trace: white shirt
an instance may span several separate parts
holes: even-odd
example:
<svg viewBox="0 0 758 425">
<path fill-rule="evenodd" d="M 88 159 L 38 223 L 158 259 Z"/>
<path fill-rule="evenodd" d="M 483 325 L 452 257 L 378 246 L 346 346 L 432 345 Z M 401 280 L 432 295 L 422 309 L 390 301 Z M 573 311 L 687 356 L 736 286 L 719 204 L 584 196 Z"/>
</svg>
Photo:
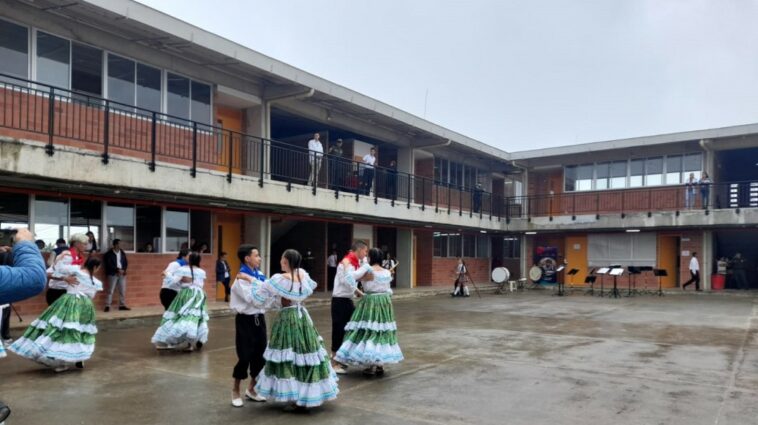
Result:
<svg viewBox="0 0 758 425">
<path fill-rule="evenodd" d="M 338 265 L 336 275 L 334 281 L 333 298 L 353 298 L 355 291 L 357 288 L 357 281 L 372 269 L 367 263 L 363 263 L 357 271 L 349 262 L 346 268 L 342 262 Z"/>
<path fill-rule="evenodd" d="M 363 161 L 367 169 L 368 168 L 373 168 L 373 165 L 374 167 L 377 158 L 369 153 L 363 157 Z"/>
<path fill-rule="evenodd" d="M 336 268 L 337 266 L 337 255 L 335 254 L 333 254 L 329 256 L 327 260 L 328 267 Z"/>
<path fill-rule="evenodd" d="M 253 296 L 253 284 L 243 279 L 236 279 L 234 282 L 230 292 L 230 301 L 229 305 L 232 310 L 239 314 L 251 315 L 260 314 L 264 314 L 266 305 L 257 301 Z"/>
<path fill-rule="evenodd" d="M 311 139 L 308 143 L 309 156 L 312 161 L 316 155 L 320 158 L 323 154 L 323 146 L 321 142 L 315 139 Z"/>
<path fill-rule="evenodd" d="M 692 257 L 690 261 L 689 270 L 693 272 L 698 272 L 699 270 L 699 263 L 696 257 Z"/>
<path fill-rule="evenodd" d="M 121 250 L 117 251 L 114 250 L 114 252 L 116 256 L 117 261 L 116 266 L 117 264 L 117 269 L 122 269 L 122 266 L 121 259 L 122 254 Z"/>
<path fill-rule="evenodd" d="M 174 273 L 182 266 L 175 260 L 170 263 L 164 271 L 164 278 L 162 284 L 162 289 L 170 289 L 177 292 L 181 289 L 181 285 L 173 277 Z"/>
</svg>

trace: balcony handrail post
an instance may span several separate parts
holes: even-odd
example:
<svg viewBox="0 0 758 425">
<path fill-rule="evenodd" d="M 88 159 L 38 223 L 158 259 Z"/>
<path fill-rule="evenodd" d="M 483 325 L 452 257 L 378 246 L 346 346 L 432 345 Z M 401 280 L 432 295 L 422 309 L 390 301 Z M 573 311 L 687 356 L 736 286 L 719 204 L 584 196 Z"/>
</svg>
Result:
<svg viewBox="0 0 758 425">
<path fill-rule="evenodd" d="M 54 153 L 54 146 L 53 142 L 55 129 L 55 91 L 54 87 L 50 86 L 49 91 L 48 118 L 48 143 L 45 148 L 46 153 L 51 157 Z"/>
<path fill-rule="evenodd" d="M 109 160 L 110 124 L 110 105 L 108 100 L 106 98 L 104 109 L 104 118 L 103 141 L 103 145 L 102 164 L 108 164 Z"/>
<path fill-rule="evenodd" d="M 269 162 L 265 160 L 265 153 L 266 139 L 260 138 L 259 164 L 259 187 L 263 188 L 264 182 L 264 173 L 265 165 Z"/>
<path fill-rule="evenodd" d="M 425 180 L 422 176 L 421 181 L 422 195 L 421 210 L 424 211 L 425 211 Z"/>
<path fill-rule="evenodd" d="M 469 213 L 470 211 L 469 217 L 472 218 L 473 218 L 474 203 L 474 193 L 472 190 L 469 197 L 470 199 Z"/>
<path fill-rule="evenodd" d="M 411 195 L 412 191 L 411 187 L 412 181 L 412 176 L 409 174 L 407 174 L 407 182 L 408 180 L 407 189 L 407 209 L 410 209 L 411 205 Z"/>
<path fill-rule="evenodd" d="M 157 114 L 154 110 L 151 115 L 151 160 L 149 166 L 150 171 L 154 172 L 156 168 L 156 161 L 157 139 Z"/>
<path fill-rule="evenodd" d="M 232 182 L 233 164 L 233 132 L 229 129 L 229 141 L 228 158 L 229 164 L 227 178 L 227 182 L 230 183 Z M 242 144 L 242 136 L 240 140 Z M 223 128 L 220 130 L 223 131 Z"/>
<path fill-rule="evenodd" d="M 438 213 L 439 211 L 439 196 L 440 192 L 439 185 L 435 184 L 437 183 L 433 181 L 433 183 L 432 187 L 435 193 L 435 213 Z M 436 190 L 434 189 L 436 186 Z"/>
<path fill-rule="evenodd" d="M 447 195 L 448 201 L 448 205 L 447 212 L 449 216 L 451 213 L 451 199 L 452 197 L 451 186 L 448 182 L 447 186 L 448 192 L 448 197 Z"/>
<path fill-rule="evenodd" d="M 192 121 L 192 167 L 190 171 L 190 174 L 193 178 L 196 177 L 197 155 L 197 122 Z"/>
</svg>

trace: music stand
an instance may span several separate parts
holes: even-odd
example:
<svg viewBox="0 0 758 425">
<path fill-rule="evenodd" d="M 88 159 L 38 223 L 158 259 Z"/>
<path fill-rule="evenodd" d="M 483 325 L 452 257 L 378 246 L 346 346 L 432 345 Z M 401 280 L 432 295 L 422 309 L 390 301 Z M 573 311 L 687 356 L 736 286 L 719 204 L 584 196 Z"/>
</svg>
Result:
<svg viewBox="0 0 758 425">
<path fill-rule="evenodd" d="M 600 277 L 601 287 L 599 296 L 602 297 L 604 296 L 604 275 L 605 275 L 610 271 L 610 267 L 602 267 L 596 270 L 596 274 L 600 275 Z"/>
<path fill-rule="evenodd" d="M 585 295 L 595 296 L 594 295 L 594 285 L 596 281 L 596 276 L 594 275 L 595 271 L 595 269 L 591 269 L 587 276 L 586 276 L 584 281 L 585 285 Z M 586 284 L 590 284 L 590 289 L 586 289 Z"/>
<path fill-rule="evenodd" d="M 620 267 L 618 267 L 611 269 L 612 270 L 608 273 L 613 276 L 614 280 L 613 288 L 610 293 L 608 297 L 618 298 L 620 297 L 620 293 L 618 289 L 617 282 L 617 278 L 624 273 L 624 269 Z"/>
<path fill-rule="evenodd" d="M 573 288 L 573 280 L 576 274 L 578 274 L 579 270 L 580 269 L 571 268 L 567 273 L 570 277 L 569 290 L 572 290 Z"/>
<path fill-rule="evenodd" d="M 662 290 L 662 282 L 661 278 L 664 277 L 668 276 L 667 271 L 664 269 L 655 269 L 654 268 L 653 273 L 658 279 L 659 288 L 658 289 L 658 296 L 664 296 L 664 294 Z"/>
<path fill-rule="evenodd" d="M 636 289 L 636 275 L 641 274 L 640 268 L 636 266 L 628 266 L 627 271 L 629 276 L 628 285 L 628 290 L 627 297 L 631 297 L 634 294 L 638 294 L 638 291 Z"/>
<path fill-rule="evenodd" d="M 553 295 L 560 296 L 564 296 L 564 283 L 561 282 L 561 280 L 557 274 L 565 269 L 565 265 L 561 265 L 555 270 L 556 276 L 556 281 L 558 288 L 558 292 Z"/>
<path fill-rule="evenodd" d="M 655 292 L 648 289 L 648 280 L 646 277 L 644 280 L 644 288 L 641 292 L 641 293 L 646 294 L 652 294 Z M 653 272 L 654 268 L 651 266 L 641 266 L 639 267 L 640 273 L 649 272 Z"/>
</svg>

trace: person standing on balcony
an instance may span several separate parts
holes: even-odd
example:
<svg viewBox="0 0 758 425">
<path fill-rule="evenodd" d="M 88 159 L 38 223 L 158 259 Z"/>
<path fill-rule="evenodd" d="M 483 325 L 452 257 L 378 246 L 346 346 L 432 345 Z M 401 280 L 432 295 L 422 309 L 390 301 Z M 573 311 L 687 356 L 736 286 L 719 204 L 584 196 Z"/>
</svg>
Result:
<svg viewBox="0 0 758 425">
<path fill-rule="evenodd" d="M 335 144 L 330 147 L 328 152 L 329 156 L 328 160 L 329 184 L 332 189 L 342 189 L 343 171 L 342 161 L 343 153 L 343 140 L 340 138 L 336 140 Z"/>
<path fill-rule="evenodd" d="M 104 256 L 105 270 L 109 285 L 105 308 L 104 311 L 109 313 L 113 297 L 114 291 L 118 286 L 119 298 L 119 310 L 131 310 L 126 304 L 125 298 L 126 286 L 126 274 L 128 265 L 128 261 L 125 252 L 120 249 L 120 239 L 114 239 L 112 243 L 112 247 Z"/>
<path fill-rule="evenodd" d="M 310 167 L 308 185 L 313 185 L 317 184 L 324 151 L 322 143 L 320 141 L 320 134 L 315 132 L 313 138 L 308 142 L 309 160 Z"/>
<path fill-rule="evenodd" d="M 713 183 L 709 176 L 707 172 L 703 171 L 699 182 L 701 198 L 701 205 L 704 210 L 708 210 L 709 206 L 710 187 Z"/>
<path fill-rule="evenodd" d="M 396 199 L 397 193 L 397 163 L 395 160 L 391 160 L 387 170 L 387 182 L 386 180 L 387 188 L 387 196 L 391 199 Z"/>
<path fill-rule="evenodd" d="M 695 284 L 696 291 L 701 291 L 700 286 L 699 261 L 698 263 L 697 252 L 692 252 L 692 256 L 690 261 L 689 270 L 691 274 L 691 279 L 686 282 L 682 285 L 682 290 L 686 290 L 687 286 L 693 283 Z"/>
<path fill-rule="evenodd" d="M 376 156 L 376 149 L 372 147 L 369 154 L 365 155 L 363 158 L 363 172 L 362 181 L 363 193 L 366 195 L 370 195 L 373 183 L 374 175 L 374 167 L 377 159 Z"/>
<path fill-rule="evenodd" d="M 690 174 L 685 184 L 685 209 L 691 209 L 693 208 L 696 196 L 696 188 L 698 183 L 695 178 L 694 173 L 690 173 Z"/>
<path fill-rule="evenodd" d="M 480 183 L 476 183 L 473 195 L 473 212 L 475 213 L 479 213 L 481 209 L 482 198 L 482 194 L 483 192 L 482 187 Z"/>
</svg>

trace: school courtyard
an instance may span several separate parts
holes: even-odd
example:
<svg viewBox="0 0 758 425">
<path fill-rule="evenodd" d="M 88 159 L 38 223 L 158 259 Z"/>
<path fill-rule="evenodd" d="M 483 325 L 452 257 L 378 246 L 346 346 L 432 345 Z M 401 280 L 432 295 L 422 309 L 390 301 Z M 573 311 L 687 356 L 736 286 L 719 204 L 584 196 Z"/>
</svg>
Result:
<svg viewBox="0 0 758 425">
<path fill-rule="evenodd" d="M 341 378 L 339 399 L 305 413 L 286 412 L 280 404 L 247 402 L 243 408 L 230 407 L 231 369 L 235 362 L 233 317 L 212 317 L 209 343 L 199 354 L 156 353 L 149 342 L 158 319 L 102 321 L 95 355 L 84 370 L 57 374 L 10 354 L 0 368 L 0 398 L 14 409 L 6 425 L 55 423 L 60 425 L 107 424 L 390 424 L 746 424 L 758 424 L 758 296 L 727 294 L 649 296 L 614 300 L 582 296 L 556 297 L 546 290 L 504 295 L 483 294 L 481 298 L 455 299 L 442 295 L 396 300 L 400 342 L 407 361 L 389 368 L 384 378 L 364 378 L 358 369 Z M 315 324 L 327 342 L 330 337 L 329 308 L 323 303 L 310 309 Z"/>
</svg>

